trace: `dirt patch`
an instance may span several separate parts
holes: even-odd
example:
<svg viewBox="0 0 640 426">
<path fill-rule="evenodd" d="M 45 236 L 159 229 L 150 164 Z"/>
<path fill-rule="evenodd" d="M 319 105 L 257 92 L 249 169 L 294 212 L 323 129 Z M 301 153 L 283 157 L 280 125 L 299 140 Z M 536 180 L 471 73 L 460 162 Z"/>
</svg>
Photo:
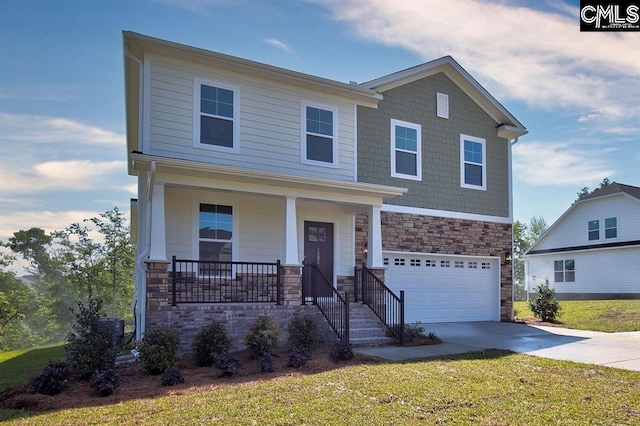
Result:
<svg viewBox="0 0 640 426">
<path fill-rule="evenodd" d="M 522 323 L 530 325 L 536 325 L 554 327 L 564 327 L 564 323 L 560 321 L 552 322 L 548 322 L 542 321 L 536 318 L 530 317 L 526 318 L 517 318 L 513 321 L 517 323 Z"/>
<path fill-rule="evenodd" d="M 119 365 L 115 369 L 120 379 L 120 385 L 114 394 L 103 398 L 93 397 L 88 381 L 70 380 L 68 389 L 60 394 L 53 396 L 29 393 L 33 379 L 0 395 L 0 408 L 33 411 L 44 411 L 91 406 L 108 405 L 130 400 L 155 398 L 163 396 L 191 394 L 242 383 L 277 380 L 284 378 L 318 373 L 350 365 L 377 363 L 383 361 L 378 358 L 356 353 L 353 360 L 335 363 L 329 359 L 329 348 L 325 347 L 313 352 L 313 358 L 304 366 L 298 369 L 287 367 L 290 350 L 283 350 L 277 353 L 273 361 L 275 371 L 271 373 L 260 373 L 257 361 L 252 359 L 248 351 L 244 351 L 236 353 L 242 364 L 238 375 L 231 378 L 220 377 L 220 371 L 212 367 L 198 367 L 190 358 L 185 357 L 179 362 L 178 367 L 186 383 L 170 387 L 164 387 L 161 383 L 161 376 L 152 376 L 141 374 L 138 362 Z"/>
</svg>

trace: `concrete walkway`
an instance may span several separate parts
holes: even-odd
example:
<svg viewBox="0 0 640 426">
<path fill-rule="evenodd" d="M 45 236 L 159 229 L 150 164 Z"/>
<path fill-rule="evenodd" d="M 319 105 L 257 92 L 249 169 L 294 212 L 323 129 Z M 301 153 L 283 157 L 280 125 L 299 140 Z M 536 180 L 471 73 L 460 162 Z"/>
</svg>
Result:
<svg viewBox="0 0 640 426">
<path fill-rule="evenodd" d="M 608 333 L 501 322 L 469 322 L 465 323 L 441 323 L 423 324 L 426 333 L 433 332 L 445 342 L 437 345 L 410 347 L 389 346 L 354 348 L 356 352 L 380 357 L 392 361 L 400 361 L 490 349 L 501 349 L 558 360 L 566 360 L 631 370 L 640 371 L 640 332 Z"/>
</svg>

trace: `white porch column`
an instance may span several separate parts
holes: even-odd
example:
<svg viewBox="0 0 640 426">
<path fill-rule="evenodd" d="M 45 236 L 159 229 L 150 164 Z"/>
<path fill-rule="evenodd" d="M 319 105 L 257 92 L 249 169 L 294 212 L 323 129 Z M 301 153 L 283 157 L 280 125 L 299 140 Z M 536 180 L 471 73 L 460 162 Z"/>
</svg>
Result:
<svg viewBox="0 0 640 426">
<path fill-rule="evenodd" d="M 296 197 L 288 197 L 286 199 L 285 228 L 285 256 L 284 265 L 300 265 L 298 250 L 297 218 L 296 205 Z"/>
<path fill-rule="evenodd" d="M 164 191 L 165 187 L 163 183 L 156 183 L 153 188 L 153 192 L 151 202 L 151 227 L 150 242 L 149 261 L 156 262 L 167 262 L 166 251 L 165 222 L 165 210 Z"/>
<path fill-rule="evenodd" d="M 369 213 L 368 231 L 367 254 L 367 268 L 384 268 L 383 262 L 382 251 L 381 222 L 381 217 L 380 213 L 381 209 L 381 205 L 373 205 L 369 207 L 368 215 Z"/>
</svg>

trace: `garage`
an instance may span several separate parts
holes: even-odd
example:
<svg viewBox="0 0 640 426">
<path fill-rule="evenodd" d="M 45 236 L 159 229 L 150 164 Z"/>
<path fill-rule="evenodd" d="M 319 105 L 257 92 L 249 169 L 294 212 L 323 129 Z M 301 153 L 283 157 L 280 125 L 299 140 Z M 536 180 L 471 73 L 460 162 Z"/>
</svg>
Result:
<svg viewBox="0 0 640 426">
<path fill-rule="evenodd" d="M 401 289 L 405 291 L 405 323 L 423 322 L 499 321 L 499 288 L 500 284 L 499 259 L 490 257 L 463 257 L 444 255 L 427 255 L 408 253 L 384 253 L 384 261 L 386 268 L 385 279 L 386 285 L 398 295 Z"/>
</svg>

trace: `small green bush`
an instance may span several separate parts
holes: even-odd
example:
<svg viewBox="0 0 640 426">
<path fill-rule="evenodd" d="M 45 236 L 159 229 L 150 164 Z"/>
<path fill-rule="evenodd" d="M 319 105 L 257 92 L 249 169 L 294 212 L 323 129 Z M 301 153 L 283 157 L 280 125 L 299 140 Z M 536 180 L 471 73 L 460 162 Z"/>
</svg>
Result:
<svg viewBox="0 0 640 426">
<path fill-rule="evenodd" d="M 424 327 L 420 326 L 418 322 L 412 324 L 404 324 L 404 343 L 412 343 L 418 339 L 424 336 Z"/>
<path fill-rule="evenodd" d="M 269 355 L 278 347 L 278 339 L 279 329 L 277 323 L 272 319 L 265 315 L 259 315 L 244 336 L 244 342 L 246 343 L 255 359 L 259 359 L 262 355 L 269 354 Z"/>
<path fill-rule="evenodd" d="M 307 313 L 296 312 L 289 323 L 288 328 L 288 342 L 294 347 L 306 348 L 311 351 L 317 348 L 320 341 L 315 320 Z"/>
<path fill-rule="evenodd" d="M 66 360 L 71 371 L 81 379 L 87 380 L 97 371 L 111 369 L 114 365 L 118 350 L 113 344 L 113 329 L 109 327 L 102 327 L 99 322 L 102 311 L 102 301 L 89 295 L 88 304 L 78 303 L 78 313 L 74 312 L 76 321 L 67 337 L 67 342 L 65 346 Z"/>
<path fill-rule="evenodd" d="M 258 359 L 258 363 L 260 370 L 261 373 L 270 373 L 275 371 L 273 363 L 273 355 L 269 353 L 265 353 Z"/>
<path fill-rule="evenodd" d="M 330 354 L 329 352 L 330 359 L 334 362 L 345 361 L 353 359 L 354 355 L 351 344 L 347 342 L 339 341 L 333 345 L 330 349 Z"/>
<path fill-rule="evenodd" d="M 163 374 L 161 378 L 161 382 L 163 386 L 172 386 L 186 382 L 177 367 L 172 367 Z"/>
<path fill-rule="evenodd" d="M 215 321 L 213 323 L 202 328 L 194 337 L 192 347 L 194 359 L 199 366 L 208 366 L 212 365 L 218 355 L 228 351 L 231 345 L 232 340 L 230 335 L 222 323 Z"/>
<path fill-rule="evenodd" d="M 289 357 L 287 366 L 294 368 L 299 368 L 303 366 L 311 359 L 312 359 L 312 355 L 310 351 L 306 348 L 300 347 L 295 347 L 292 351 Z"/>
<path fill-rule="evenodd" d="M 535 316 L 546 322 L 554 322 L 561 315 L 561 308 L 556 298 L 555 290 L 549 287 L 548 277 L 544 283 L 539 285 L 535 290 L 537 292 L 534 298 L 529 301 L 529 307 Z"/>
<path fill-rule="evenodd" d="M 241 366 L 240 360 L 235 356 L 227 352 L 217 356 L 214 362 L 214 367 L 220 370 L 223 377 L 232 377 L 236 375 Z"/>
<path fill-rule="evenodd" d="M 141 363 L 141 369 L 146 374 L 154 375 L 161 374 L 177 364 L 178 357 L 177 355 L 179 343 L 179 338 L 177 334 L 174 330 L 167 328 L 159 328 L 147 330 L 139 346 L 139 359 Z"/>
</svg>

